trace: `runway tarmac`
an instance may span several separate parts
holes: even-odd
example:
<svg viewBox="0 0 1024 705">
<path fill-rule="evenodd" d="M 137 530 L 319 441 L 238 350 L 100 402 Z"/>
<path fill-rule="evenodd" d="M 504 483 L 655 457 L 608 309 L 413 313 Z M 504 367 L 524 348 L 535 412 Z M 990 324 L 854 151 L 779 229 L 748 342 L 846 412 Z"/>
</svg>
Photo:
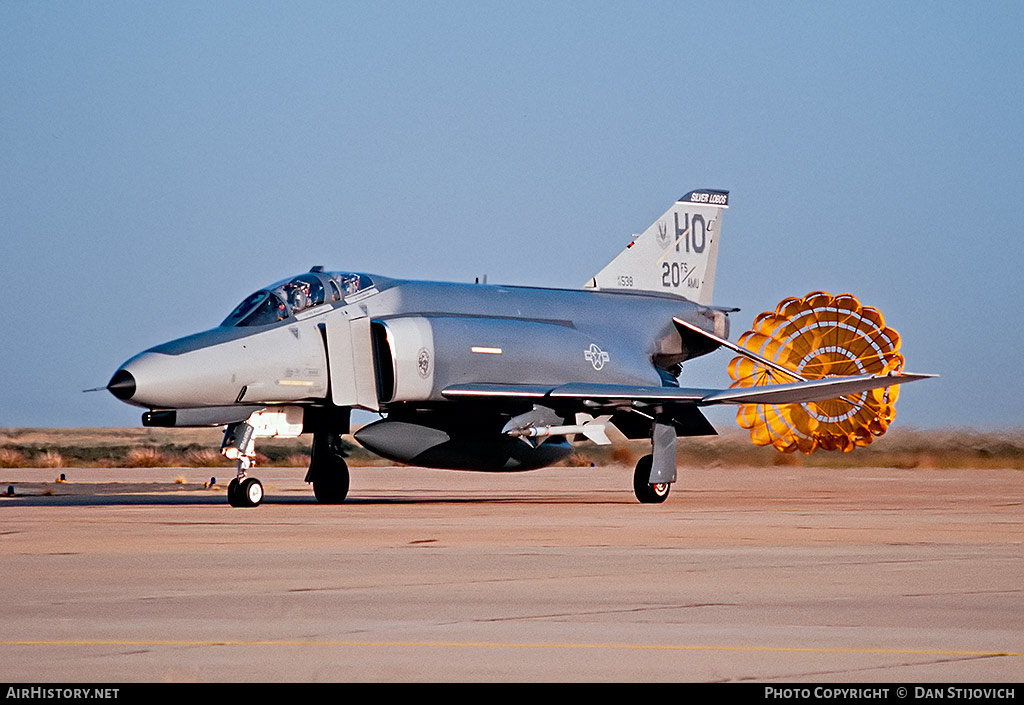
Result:
<svg viewBox="0 0 1024 705">
<path fill-rule="evenodd" d="M 300 469 L 258 468 L 268 496 L 258 509 L 231 509 L 221 490 L 201 487 L 215 473 L 223 486 L 233 473 L 225 468 L 0 470 L 0 492 L 12 483 L 18 496 L 0 498 L 0 657 L 6 680 L 28 682 L 251 681 L 507 681 L 1018 682 L 1024 674 L 1024 472 L 1010 470 L 747 468 L 680 469 L 680 479 L 665 505 L 639 505 L 631 494 L 631 469 L 563 468 L 499 475 L 398 468 L 354 468 L 349 502 L 336 506 L 317 506 Z M 62 471 L 69 482 L 51 482 Z"/>
</svg>

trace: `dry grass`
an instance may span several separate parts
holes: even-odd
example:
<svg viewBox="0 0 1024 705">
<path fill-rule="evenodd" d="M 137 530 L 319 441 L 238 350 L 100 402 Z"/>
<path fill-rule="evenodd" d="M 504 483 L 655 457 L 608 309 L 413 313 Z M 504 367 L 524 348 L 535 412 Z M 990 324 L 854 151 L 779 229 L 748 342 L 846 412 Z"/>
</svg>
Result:
<svg viewBox="0 0 1024 705">
<path fill-rule="evenodd" d="M 219 452 L 211 449 L 191 450 L 185 456 L 185 464 L 191 467 L 217 467 L 226 466 L 232 464 L 228 459 Z"/>
<path fill-rule="evenodd" d="M 38 467 L 45 468 L 59 468 L 65 466 L 63 456 L 58 452 L 48 450 L 37 457 L 34 464 Z"/>
<path fill-rule="evenodd" d="M 153 448 L 144 447 L 130 450 L 125 457 L 125 465 L 128 467 L 162 467 L 170 465 L 170 460 L 167 455 Z"/>
<path fill-rule="evenodd" d="M 282 465 L 288 467 L 299 467 L 304 468 L 308 466 L 310 462 L 310 456 L 306 454 L 295 453 L 288 456 L 281 462 Z"/>
<path fill-rule="evenodd" d="M 0 448 L 0 467 L 5 468 L 16 468 L 27 467 L 28 463 L 27 459 L 23 453 L 17 450 L 10 448 Z"/>
<path fill-rule="evenodd" d="M 967 429 L 920 430 L 896 428 L 869 446 L 847 453 L 781 454 L 770 448 L 753 447 L 747 433 L 730 428 L 718 436 L 679 439 L 678 458 L 679 465 L 711 467 L 747 465 L 766 467 L 775 466 L 937 468 L 1024 468 L 1024 431 L 1017 429 L 982 431 Z M 218 452 L 223 433 L 218 429 L 0 429 L 0 467 L 230 467 L 234 465 Z M 580 466 L 613 464 L 632 467 L 640 457 L 650 452 L 650 441 L 633 441 L 607 446 L 581 444 L 563 464 Z M 311 439 L 306 436 L 295 439 L 260 439 L 257 444 L 259 466 L 307 467 Z M 346 458 L 351 466 L 393 465 L 350 442 Z"/>
</svg>

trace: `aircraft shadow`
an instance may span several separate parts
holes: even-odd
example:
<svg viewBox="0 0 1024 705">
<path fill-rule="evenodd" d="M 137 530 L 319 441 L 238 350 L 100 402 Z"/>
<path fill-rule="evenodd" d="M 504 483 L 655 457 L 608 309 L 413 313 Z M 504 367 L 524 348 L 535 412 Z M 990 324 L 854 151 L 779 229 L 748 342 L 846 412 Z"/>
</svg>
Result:
<svg viewBox="0 0 1024 705">
<path fill-rule="evenodd" d="M 326 507 L 349 505 L 440 505 L 445 504 L 462 505 L 515 504 L 622 504 L 631 503 L 630 499 L 622 497 L 610 497 L 547 496 L 525 495 L 521 496 L 476 497 L 378 497 L 370 498 L 350 497 L 341 505 L 320 505 L 314 497 L 265 497 L 262 505 L 313 505 Z M 6 498 L 0 504 L 0 513 L 4 507 L 79 507 L 102 506 L 204 506 L 221 505 L 228 506 L 226 497 L 214 496 L 169 495 L 99 495 L 25 496 Z"/>
</svg>

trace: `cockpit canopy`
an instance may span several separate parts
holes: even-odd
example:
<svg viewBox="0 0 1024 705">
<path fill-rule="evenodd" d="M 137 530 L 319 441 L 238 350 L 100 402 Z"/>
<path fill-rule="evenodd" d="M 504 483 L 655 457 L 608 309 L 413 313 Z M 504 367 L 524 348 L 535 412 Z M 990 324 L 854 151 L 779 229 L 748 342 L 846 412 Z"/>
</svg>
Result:
<svg viewBox="0 0 1024 705">
<path fill-rule="evenodd" d="M 317 266 L 311 272 L 280 281 L 250 295 L 221 323 L 222 327 L 242 327 L 266 325 L 278 322 L 309 308 L 343 300 L 359 292 L 371 288 L 373 283 L 367 275 L 344 272 L 325 272 Z"/>
</svg>

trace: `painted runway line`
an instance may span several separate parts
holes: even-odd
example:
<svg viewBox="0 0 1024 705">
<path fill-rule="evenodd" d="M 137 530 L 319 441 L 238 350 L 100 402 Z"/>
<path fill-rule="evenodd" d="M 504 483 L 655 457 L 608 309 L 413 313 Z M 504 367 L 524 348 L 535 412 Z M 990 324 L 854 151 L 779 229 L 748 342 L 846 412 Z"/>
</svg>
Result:
<svg viewBox="0 0 1024 705">
<path fill-rule="evenodd" d="M 614 644 L 554 643 L 390 641 L 282 640 L 8 640 L 0 642 L 0 646 L 137 646 L 236 647 L 278 646 L 287 647 L 359 647 L 382 648 L 388 647 L 489 649 L 494 648 L 519 649 L 543 649 L 687 651 L 769 653 L 796 653 L 954 656 L 967 657 L 1022 657 L 1024 652 L 1002 651 L 820 647 L 705 645 Z"/>
</svg>

